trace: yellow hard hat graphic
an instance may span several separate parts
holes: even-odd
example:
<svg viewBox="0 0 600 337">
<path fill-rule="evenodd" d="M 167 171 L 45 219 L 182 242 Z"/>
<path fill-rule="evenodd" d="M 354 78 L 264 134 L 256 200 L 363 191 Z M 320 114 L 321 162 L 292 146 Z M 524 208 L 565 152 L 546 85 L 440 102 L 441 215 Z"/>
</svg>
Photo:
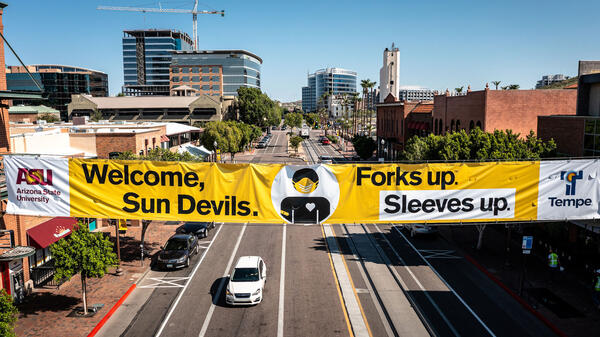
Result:
<svg viewBox="0 0 600 337">
<path fill-rule="evenodd" d="M 318 186 L 318 176 L 316 172 L 312 169 L 308 168 L 304 168 L 299 170 L 295 172 L 292 179 L 293 185 L 296 190 L 301 193 L 307 194 L 313 192 Z"/>
</svg>

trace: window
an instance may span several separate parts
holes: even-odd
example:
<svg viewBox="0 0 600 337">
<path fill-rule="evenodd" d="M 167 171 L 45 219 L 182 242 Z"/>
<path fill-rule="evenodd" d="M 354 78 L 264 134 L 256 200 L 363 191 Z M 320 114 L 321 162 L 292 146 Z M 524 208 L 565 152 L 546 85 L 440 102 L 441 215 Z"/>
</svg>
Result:
<svg viewBox="0 0 600 337">
<path fill-rule="evenodd" d="M 179 68 L 175 67 L 173 68 L 172 69 L 172 73 L 179 73 Z"/>
<path fill-rule="evenodd" d="M 192 78 L 192 82 L 200 82 L 200 77 L 198 76 L 193 76 Z"/>
<path fill-rule="evenodd" d="M 473 128 L 474 130 L 474 122 L 472 119 L 469 124 L 469 130 L 470 132 Z"/>
<path fill-rule="evenodd" d="M 202 76 L 202 81 L 204 82 L 208 82 L 210 81 L 210 77 L 208 76 Z"/>
<path fill-rule="evenodd" d="M 182 78 L 181 76 L 181 81 L 184 82 L 189 82 L 189 76 L 183 76 Z"/>
<path fill-rule="evenodd" d="M 193 67 L 192 69 L 192 73 L 196 73 L 195 74 L 199 73 L 199 67 Z"/>
<path fill-rule="evenodd" d="M 179 82 L 180 79 L 179 76 L 173 76 L 172 79 L 173 82 Z"/>
<path fill-rule="evenodd" d="M 202 73 L 209 73 L 210 68 L 208 67 L 203 67 L 202 69 Z"/>
<path fill-rule="evenodd" d="M 460 129 L 460 120 L 457 120 L 456 123 L 456 131 L 459 131 Z"/>
<path fill-rule="evenodd" d="M 482 126 L 480 121 L 479 121 L 476 122 L 476 127 L 480 128 L 481 130 Z"/>
<path fill-rule="evenodd" d="M 450 131 L 454 131 L 455 123 L 455 121 L 453 120 L 451 120 Z"/>
<path fill-rule="evenodd" d="M 184 73 L 186 74 L 189 73 L 189 68 L 181 68 L 183 74 Z"/>
</svg>

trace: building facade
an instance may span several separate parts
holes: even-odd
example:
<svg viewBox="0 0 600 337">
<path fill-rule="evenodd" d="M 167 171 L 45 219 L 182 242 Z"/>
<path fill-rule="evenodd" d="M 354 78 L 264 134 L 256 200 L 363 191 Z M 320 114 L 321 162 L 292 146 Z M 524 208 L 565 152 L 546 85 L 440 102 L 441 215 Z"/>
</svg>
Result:
<svg viewBox="0 0 600 337">
<path fill-rule="evenodd" d="M 151 95 L 168 96 L 170 93 L 170 67 L 173 51 L 191 51 L 193 48 L 193 42 L 189 36 L 185 33 L 173 30 L 126 30 L 122 39 L 123 53 L 124 85 L 121 91 L 127 96 L 142 96 Z"/>
<path fill-rule="evenodd" d="M 327 68 L 318 70 L 314 73 L 308 75 L 307 82 L 307 86 L 302 88 L 302 108 L 304 112 L 316 112 L 320 105 L 325 107 L 327 102 L 321 99 L 324 93 L 332 95 L 349 95 L 356 92 L 357 82 L 357 73 L 353 71 L 340 68 Z"/>
<path fill-rule="evenodd" d="M 524 137 L 532 130 L 537 133 L 537 122 L 538 116 L 562 115 L 575 115 L 577 91 L 567 89 L 539 90 L 491 90 L 487 89 L 479 91 L 469 91 L 464 95 L 453 96 L 448 92 L 434 97 L 433 123 L 433 133 L 440 134 L 462 130 L 469 131 L 477 126 L 487 132 L 510 129 Z"/>
<path fill-rule="evenodd" d="M 433 101 L 434 96 L 436 92 L 430 89 L 420 87 L 408 86 L 401 86 L 399 90 L 398 97 L 399 101 Z"/>
<path fill-rule="evenodd" d="M 39 89 L 26 71 L 29 71 L 48 97 L 47 99 L 38 103 L 47 105 L 60 111 L 61 119 L 67 122 L 67 106 L 71 101 L 71 95 L 76 94 L 86 94 L 98 97 L 103 97 L 108 96 L 108 74 L 94 70 L 72 66 L 58 65 L 31 65 L 26 68 L 21 66 L 8 66 L 6 70 L 6 79 L 8 90 L 27 91 L 39 91 Z M 31 100 L 24 101 L 18 100 L 13 100 L 13 105 L 30 104 Z"/>
<path fill-rule="evenodd" d="M 380 102 L 383 102 L 387 97 L 390 94 L 397 98 L 398 97 L 400 74 L 400 50 L 392 45 L 391 49 L 386 48 L 383 53 L 383 64 L 380 70 Z"/>
<path fill-rule="evenodd" d="M 406 141 L 415 135 L 424 136 L 431 133 L 433 104 L 431 102 L 403 101 L 397 100 L 391 93 L 383 102 L 377 105 L 377 119 L 376 124 L 378 151 L 379 157 L 389 160 L 394 160 L 398 159 L 401 152 L 404 148 Z"/>
<path fill-rule="evenodd" d="M 553 75 L 546 75 L 542 76 L 542 79 L 537 81 L 535 88 L 538 89 L 549 85 L 557 82 L 561 82 L 566 80 L 570 78 L 569 77 L 562 74 L 555 74 Z"/>
<path fill-rule="evenodd" d="M 172 60 L 169 73 L 169 81 L 171 90 L 183 85 L 188 86 L 195 90 L 196 95 L 227 96 L 237 96 L 237 90 L 241 87 L 261 88 L 261 69 L 262 59 L 256 55 L 244 50 L 207 50 L 203 51 L 176 51 L 172 53 Z"/>
<path fill-rule="evenodd" d="M 576 157 L 589 156 L 600 157 L 600 61 L 580 61 L 579 64 L 577 91 L 577 111 L 576 116 L 550 116 L 538 118 L 538 131 L 540 138 L 545 140 L 554 139 L 557 146 L 557 151 L 560 155 Z"/>
</svg>

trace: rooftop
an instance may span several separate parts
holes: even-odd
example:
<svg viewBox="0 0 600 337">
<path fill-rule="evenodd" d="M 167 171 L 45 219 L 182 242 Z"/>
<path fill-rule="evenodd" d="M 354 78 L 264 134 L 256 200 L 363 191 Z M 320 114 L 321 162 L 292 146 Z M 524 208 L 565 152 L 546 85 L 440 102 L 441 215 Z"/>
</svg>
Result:
<svg viewBox="0 0 600 337">
<path fill-rule="evenodd" d="M 176 108 L 187 108 L 193 102 L 203 97 L 207 97 L 212 100 L 217 104 L 221 103 L 212 97 L 207 95 L 201 96 L 133 96 L 111 97 L 94 97 L 90 95 L 80 95 L 83 97 L 96 104 L 98 109 L 153 109 Z"/>
<path fill-rule="evenodd" d="M 245 50 L 204 50 L 192 51 L 188 51 L 176 50 L 178 51 L 174 51 L 171 53 L 178 54 L 221 54 L 225 55 L 234 54 L 244 54 L 252 57 L 257 59 L 262 65 L 263 61 L 263 60 L 258 56 L 257 55 Z"/>
<path fill-rule="evenodd" d="M 43 105 L 35 106 L 31 106 L 19 105 L 17 106 L 13 106 L 9 108 L 9 114 L 32 114 L 34 113 L 39 114 L 48 113 L 55 114 L 59 114 L 59 111 L 55 109 Z"/>
</svg>

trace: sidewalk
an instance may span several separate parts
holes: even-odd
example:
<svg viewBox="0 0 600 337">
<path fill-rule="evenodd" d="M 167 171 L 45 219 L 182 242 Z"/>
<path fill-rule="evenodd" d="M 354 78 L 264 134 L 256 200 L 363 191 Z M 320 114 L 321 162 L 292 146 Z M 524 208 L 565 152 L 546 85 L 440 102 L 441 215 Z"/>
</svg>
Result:
<svg viewBox="0 0 600 337">
<path fill-rule="evenodd" d="M 178 226 L 176 222 L 153 221 L 148 227 L 145 237 L 145 247 L 147 255 L 142 267 L 140 263 L 140 247 L 141 227 L 129 227 L 126 234 L 120 235 L 122 268 L 124 272 L 122 276 L 115 276 L 113 267 L 102 279 L 90 278 L 87 282 L 87 295 L 88 305 L 103 303 L 104 305 L 95 316 L 87 318 L 67 317 L 75 307 L 82 307 L 81 288 L 81 281 L 78 275 L 74 276 L 71 280 L 61 285 L 59 289 L 55 287 L 48 287 L 41 289 L 34 289 L 33 293 L 26 297 L 25 302 L 18 306 L 20 313 L 15 330 L 17 336 L 41 336 L 45 337 L 58 336 L 64 337 L 79 336 L 86 336 L 129 288 L 133 284 L 138 280 L 149 267 L 151 256 L 157 252 L 159 248 L 174 232 Z M 99 230 L 105 232 L 110 232 L 112 241 L 114 241 L 114 227 L 106 227 Z"/>
<path fill-rule="evenodd" d="M 544 260 L 535 255 L 531 255 L 526 258 L 525 278 L 521 298 L 560 330 L 568 336 L 586 336 L 597 335 L 600 330 L 600 310 L 594 308 L 591 298 L 591 280 L 584 280 L 577 274 L 567 270 L 559 275 L 553 283 L 549 280 L 547 268 Z M 476 250 L 477 232 L 474 227 L 465 226 L 456 228 L 448 227 L 441 227 L 441 233 L 444 238 L 459 247 L 518 296 L 521 281 L 523 257 L 521 247 L 521 234 L 514 230 L 511 236 L 509 267 L 505 267 L 505 237 L 504 226 L 497 226 L 489 225 L 484 233 L 483 246 L 480 252 Z"/>
</svg>

